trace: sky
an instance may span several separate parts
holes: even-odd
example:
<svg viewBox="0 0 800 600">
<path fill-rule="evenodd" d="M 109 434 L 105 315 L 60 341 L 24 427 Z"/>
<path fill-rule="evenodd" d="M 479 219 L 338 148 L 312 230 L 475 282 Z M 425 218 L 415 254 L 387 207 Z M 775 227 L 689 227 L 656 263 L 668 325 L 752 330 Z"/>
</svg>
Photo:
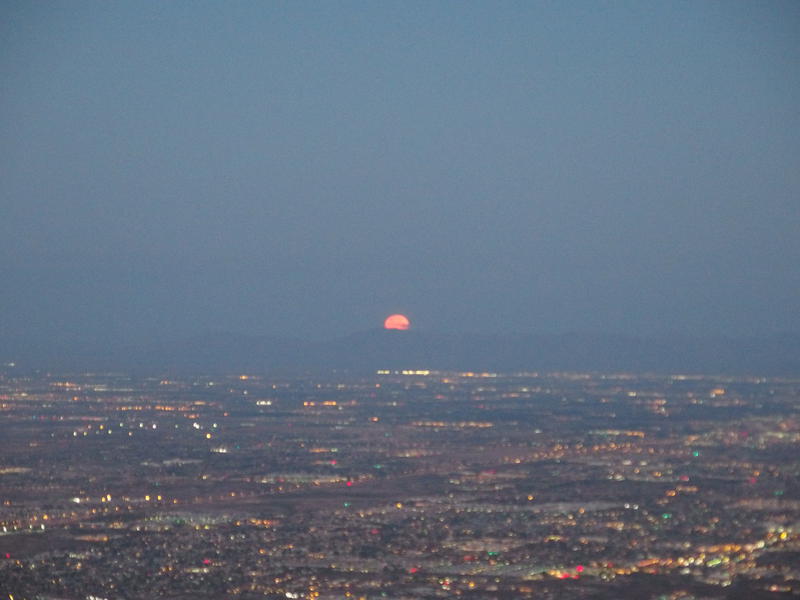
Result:
<svg viewBox="0 0 800 600">
<path fill-rule="evenodd" d="M 325 339 L 377 327 L 390 312 L 405 312 L 418 330 L 450 332 L 605 332 L 638 335 L 687 334 L 745 336 L 800 331 L 800 3 L 794 1 L 470 2 L 21 2 L 8 0 L 0 8 L 0 338 L 131 341 L 178 338 L 215 331 Z"/>
</svg>

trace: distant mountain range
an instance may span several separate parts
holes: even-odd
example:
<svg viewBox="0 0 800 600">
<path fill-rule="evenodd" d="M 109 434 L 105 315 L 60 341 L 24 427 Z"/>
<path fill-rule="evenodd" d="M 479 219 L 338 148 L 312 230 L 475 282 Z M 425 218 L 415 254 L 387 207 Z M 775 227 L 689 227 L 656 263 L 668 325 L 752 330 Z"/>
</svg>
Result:
<svg viewBox="0 0 800 600">
<path fill-rule="evenodd" d="M 470 334 L 444 334 L 413 331 L 392 331 L 380 329 L 362 332 L 324 342 L 311 342 L 274 337 L 233 334 L 213 334 L 175 341 L 114 348 L 100 348 L 87 344 L 53 345 L 7 344 L 0 348 L 0 357 L 4 362 L 15 361 L 21 369 L 45 369 L 57 371 L 107 370 L 143 373 L 223 373 L 320 370 L 338 369 L 359 372 L 387 369 L 485 370 L 503 372 L 526 371 L 580 371 L 778 375 L 800 375 L 800 335 L 793 334 L 756 338 L 688 337 L 640 337 L 604 334 L 528 334 L 506 335 Z"/>
</svg>

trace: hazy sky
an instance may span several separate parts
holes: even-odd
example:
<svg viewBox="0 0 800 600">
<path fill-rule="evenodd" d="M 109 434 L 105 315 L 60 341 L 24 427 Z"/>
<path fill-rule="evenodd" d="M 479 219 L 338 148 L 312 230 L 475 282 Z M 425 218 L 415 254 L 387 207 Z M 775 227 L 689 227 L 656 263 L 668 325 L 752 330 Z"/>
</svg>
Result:
<svg viewBox="0 0 800 600">
<path fill-rule="evenodd" d="M 563 2 L 5 2 L 0 10 L 0 337 L 91 337 L 130 340 L 226 330 L 326 338 L 375 327 L 393 310 L 407 313 L 417 328 L 445 331 L 597 331 L 645 334 L 667 332 L 745 334 L 800 330 L 800 2 Z"/>
</svg>

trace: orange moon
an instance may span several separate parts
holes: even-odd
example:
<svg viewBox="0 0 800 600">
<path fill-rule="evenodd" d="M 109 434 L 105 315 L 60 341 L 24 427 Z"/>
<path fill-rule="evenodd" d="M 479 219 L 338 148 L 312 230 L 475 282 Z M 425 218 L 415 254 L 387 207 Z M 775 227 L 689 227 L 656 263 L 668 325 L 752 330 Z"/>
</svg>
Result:
<svg viewBox="0 0 800 600">
<path fill-rule="evenodd" d="M 408 330 L 410 326 L 410 322 L 408 318 L 404 315 L 400 314 L 393 314 L 386 318 L 384 322 L 384 328 L 388 330 Z"/>
</svg>

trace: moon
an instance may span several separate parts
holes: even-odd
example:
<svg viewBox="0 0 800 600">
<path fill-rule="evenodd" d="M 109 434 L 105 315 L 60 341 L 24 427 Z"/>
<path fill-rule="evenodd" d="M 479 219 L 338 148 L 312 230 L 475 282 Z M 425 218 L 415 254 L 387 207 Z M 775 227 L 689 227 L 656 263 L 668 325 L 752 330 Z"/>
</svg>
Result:
<svg viewBox="0 0 800 600">
<path fill-rule="evenodd" d="M 385 319 L 384 324 L 384 328 L 388 330 L 408 330 L 410 326 L 410 322 L 408 318 L 404 315 L 400 314 L 393 314 Z"/>
</svg>

